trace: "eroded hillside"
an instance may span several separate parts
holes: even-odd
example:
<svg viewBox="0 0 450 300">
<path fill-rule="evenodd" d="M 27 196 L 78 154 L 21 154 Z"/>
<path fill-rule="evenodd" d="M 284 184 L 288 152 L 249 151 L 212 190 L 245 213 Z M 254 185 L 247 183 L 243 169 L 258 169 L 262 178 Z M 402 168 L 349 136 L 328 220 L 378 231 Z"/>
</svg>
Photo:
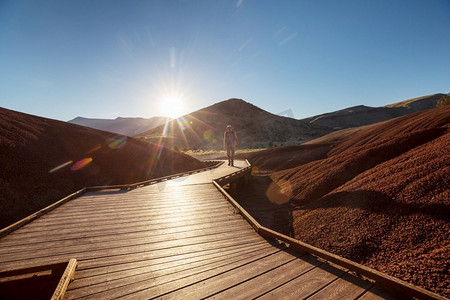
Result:
<svg viewBox="0 0 450 300">
<path fill-rule="evenodd" d="M 296 238 L 444 295 L 450 296 L 448 266 L 450 254 L 450 106 L 438 108 L 413 114 L 370 126 L 330 139 L 323 138 L 312 148 L 314 144 L 298 146 L 296 157 L 301 157 L 301 153 L 316 149 L 314 153 L 305 154 L 311 160 L 297 161 L 298 165 L 288 164 L 289 168 L 272 173 L 270 177 L 291 200 L 292 226 Z M 261 152 L 250 159 L 258 168 L 269 172 L 272 167 L 275 171 L 292 156 L 283 154 L 284 149 L 271 153 Z M 281 164 L 276 164 L 277 158 Z"/>
</svg>

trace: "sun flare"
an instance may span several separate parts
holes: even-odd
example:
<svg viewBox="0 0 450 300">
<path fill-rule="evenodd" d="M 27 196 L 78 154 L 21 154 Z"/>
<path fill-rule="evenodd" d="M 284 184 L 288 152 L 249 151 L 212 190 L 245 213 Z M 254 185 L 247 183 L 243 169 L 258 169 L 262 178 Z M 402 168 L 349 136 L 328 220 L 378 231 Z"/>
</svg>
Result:
<svg viewBox="0 0 450 300">
<path fill-rule="evenodd" d="M 178 96 L 169 96 L 165 98 L 160 102 L 160 112 L 162 116 L 170 117 L 173 118 L 177 118 L 181 116 L 183 110 L 184 104 L 184 102 L 182 98 Z"/>
</svg>

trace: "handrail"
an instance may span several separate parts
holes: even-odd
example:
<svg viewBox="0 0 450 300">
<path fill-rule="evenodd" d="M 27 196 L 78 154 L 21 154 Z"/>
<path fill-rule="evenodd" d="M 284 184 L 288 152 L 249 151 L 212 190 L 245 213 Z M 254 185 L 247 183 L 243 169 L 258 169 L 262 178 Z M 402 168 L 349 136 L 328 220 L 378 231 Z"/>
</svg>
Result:
<svg viewBox="0 0 450 300">
<path fill-rule="evenodd" d="M 246 174 L 251 172 L 251 167 L 247 160 L 246 161 L 248 165 L 248 166 L 244 168 L 232 173 L 214 180 L 222 185 L 232 182 Z"/>
<path fill-rule="evenodd" d="M 131 184 L 115 185 L 97 186 L 89 187 L 85 187 L 61 199 L 38 211 L 6 227 L 0 230 L 0 239 L 21 227 L 27 224 L 71 200 L 78 197 L 87 192 L 103 190 L 114 189 L 118 189 L 127 190 L 132 189 L 143 186 L 157 183 L 171 179 L 196 173 L 205 171 L 219 167 L 225 161 L 208 161 L 209 167 L 194 170 L 185 172 L 147 180 L 140 182 Z"/>
<path fill-rule="evenodd" d="M 43 215 L 51 211 L 65 203 L 73 199 L 78 197 L 86 192 L 86 188 L 83 188 L 65 197 L 58 201 L 53 203 L 46 207 L 20 220 L 0 230 L 0 238 L 5 236 L 23 226 L 29 223 Z"/>
<path fill-rule="evenodd" d="M 222 186 L 224 178 L 233 178 L 233 174 L 239 173 L 239 171 L 212 181 L 216 187 L 225 197 L 239 212 L 254 229 L 257 233 L 266 238 L 274 238 L 287 244 L 295 250 L 305 253 L 309 253 L 352 271 L 356 272 L 366 277 L 382 284 L 404 295 L 406 294 L 419 299 L 436 299 L 445 300 L 446 298 L 442 296 L 404 281 L 355 262 L 327 251 L 313 246 L 290 237 L 263 226 L 250 215 Z M 250 164 L 247 160 L 248 167 L 244 168 L 252 169 Z"/>
<path fill-rule="evenodd" d="M 38 276 L 37 274 L 41 272 L 50 272 L 52 277 L 55 279 L 59 279 L 55 287 L 56 280 L 51 280 L 51 284 L 44 287 L 39 291 L 35 289 L 33 290 L 27 291 L 27 295 L 20 295 L 23 297 L 36 297 L 40 295 L 42 298 L 47 290 L 50 294 L 50 289 L 54 288 L 52 295 L 51 300 L 59 300 L 63 299 L 68 286 L 74 276 L 77 265 L 77 261 L 74 257 L 66 261 L 53 263 L 45 265 L 33 265 L 23 268 L 18 269 L 10 268 L 0 272 L 0 279 L 6 282 L 13 283 L 10 285 L 6 285 L 6 297 L 20 296 L 17 293 L 17 289 L 14 288 L 21 279 L 22 278 L 28 278 L 32 280 Z M 37 292 L 38 295 L 32 294 Z"/>
<path fill-rule="evenodd" d="M 64 295 L 66 291 L 69 284 L 74 277 L 76 266 L 77 268 L 77 260 L 73 258 L 69 260 L 69 261 L 54 292 L 52 296 L 51 300 L 60 300 L 64 298 Z"/>
<path fill-rule="evenodd" d="M 86 188 L 88 192 L 90 191 L 94 191 L 110 189 L 132 189 L 164 181 L 197 173 L 209 170 L 217 167 L 224 163 L 224 161 L 209 161 L 211 166 L 199 169 L 174 174 L 162 177 L 147 180 L 135 183 L 129 184 L 118 185 L 96 186 Z"/>
</svg>

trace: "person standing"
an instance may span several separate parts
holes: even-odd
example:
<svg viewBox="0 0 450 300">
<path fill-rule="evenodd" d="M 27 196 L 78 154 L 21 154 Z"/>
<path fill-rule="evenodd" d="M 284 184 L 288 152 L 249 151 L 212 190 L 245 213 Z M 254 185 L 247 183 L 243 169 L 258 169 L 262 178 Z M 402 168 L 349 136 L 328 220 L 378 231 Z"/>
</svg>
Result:
<svg viewBox="0 0 450 300">
<path fill-rule="evenodd" d="M 237 146 L 237 142 L 238 142 L 236 133 L 233 129 L 231 125 L 228 125 L 224 134 L 224 147 L 227 151 L 228 163 L 229 166 L 234 166 L 234 156 L 235 150 Z"/>
</svg>

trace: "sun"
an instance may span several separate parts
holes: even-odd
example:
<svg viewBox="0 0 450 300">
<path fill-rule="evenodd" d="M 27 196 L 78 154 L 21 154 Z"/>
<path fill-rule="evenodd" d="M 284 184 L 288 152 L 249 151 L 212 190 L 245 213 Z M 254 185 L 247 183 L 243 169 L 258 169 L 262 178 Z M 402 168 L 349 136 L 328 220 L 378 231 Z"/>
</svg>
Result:
<svg viewBox="0 0 450 300">
<path fill-rule="evenodd" d="M 162 116 L 173 118 L 177 118 L 181 116 L 183 111 L 184 106 L 184 102 L 182 98 L 183 97 L 171 95 L 166 97 L 161 100 L 159 109 Z"/>
</svg>

